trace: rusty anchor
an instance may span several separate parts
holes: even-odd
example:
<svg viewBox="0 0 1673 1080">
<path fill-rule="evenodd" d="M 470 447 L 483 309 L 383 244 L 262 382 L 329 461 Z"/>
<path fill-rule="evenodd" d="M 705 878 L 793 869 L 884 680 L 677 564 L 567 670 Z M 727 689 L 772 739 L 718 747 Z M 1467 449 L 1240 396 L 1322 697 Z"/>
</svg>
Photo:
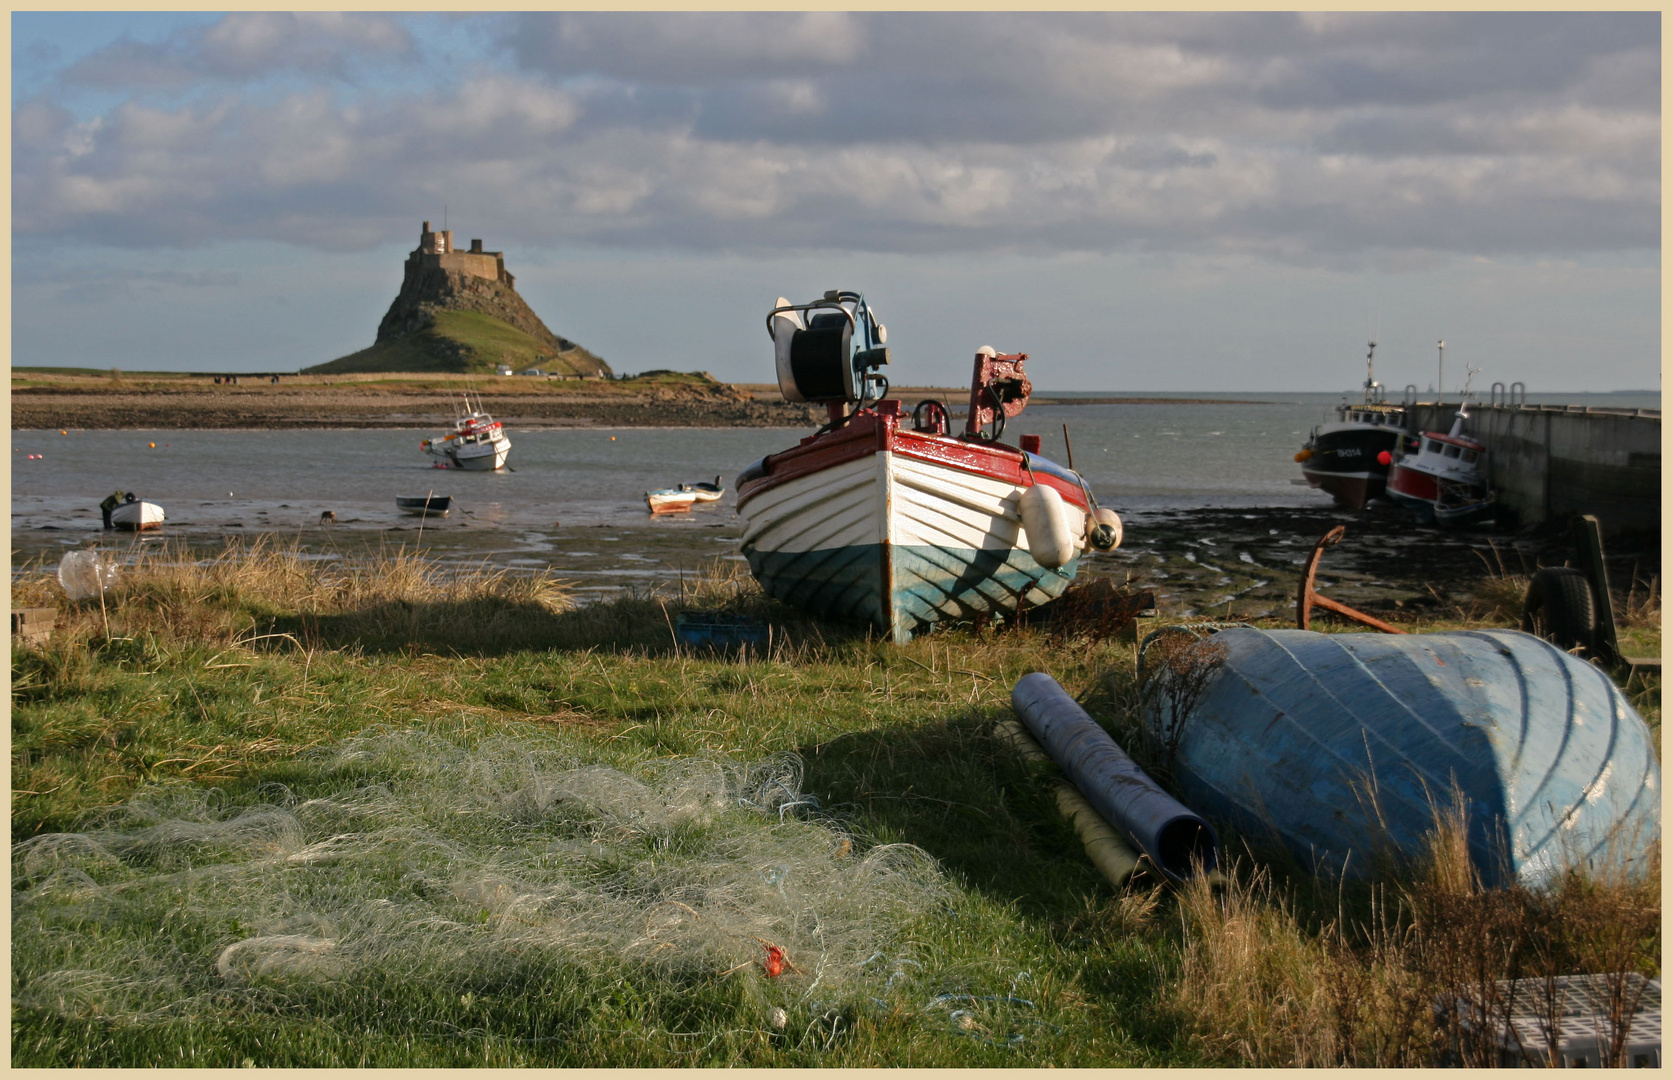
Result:
<svg viewBox="0 0 1673 1080">
<path fill-rule="evenodd" d="M 1297 623 L 1300 630 L 1310 630 L 1311 609 L 1316 606 L 1353 621 L 1385 633 L 1406 634 L 1403 630 L 1318 593 L 1314 586 L 1317 569 L 1324 549 L 1341 541 L 1345 533 L 1345 526 L 1338 525 L 1321 537 L 1314 547 L 1306 563 L 1297 594 Z"/>
</svg>

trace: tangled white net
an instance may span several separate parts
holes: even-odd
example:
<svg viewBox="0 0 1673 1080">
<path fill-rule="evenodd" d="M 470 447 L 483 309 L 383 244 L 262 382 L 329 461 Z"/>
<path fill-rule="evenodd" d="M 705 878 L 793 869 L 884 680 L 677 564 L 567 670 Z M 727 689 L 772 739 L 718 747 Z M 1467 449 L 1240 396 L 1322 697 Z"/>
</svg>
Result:
<svg viewBox="0 0 1673 1080">
<path fill-rule="evenodd" d="M 274 784 L 262 805 L 225 810 L 215 791 L 180 788 L 146 792 L 94 831 L 39 836 L 13 846 L 13 1005 L 112 1018 L 179 1017 L 239 995 L 286 996 L 325 984 L 480 982 L 503 970 L 649 970 L 661 975 L 742 973 L 767 980 L 777 948 L 784 966 L 772 985 L 785 1004 L 842 1004 L 886 995 L 907 964 L 901 930 L 946 894 L 934 859 L 910 844 L 883 845 L 864 852 L 801 791 L 802 762 L 790 753 L 751 765 L 703 758 L 656 762 L 631 772 L 583 762 L 514 736 L 498 736 L 468 749 L 432 733 L 407 731 L 356 740 L 335 753 L 329 769 L 346 784 L 330 797 L 302 799 Z"/>
</svg>

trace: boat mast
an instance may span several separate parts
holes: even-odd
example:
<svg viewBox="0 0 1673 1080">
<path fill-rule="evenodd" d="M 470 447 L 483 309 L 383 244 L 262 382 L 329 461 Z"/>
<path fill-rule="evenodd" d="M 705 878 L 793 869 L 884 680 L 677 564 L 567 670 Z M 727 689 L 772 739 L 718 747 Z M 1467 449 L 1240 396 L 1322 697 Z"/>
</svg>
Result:
<svg viewBox="0 0 1673 1080">
<path fill-rule="evenodd" d="M 1377 343 L 1373 340 L 1369 342 L 1369 350 L 1367 354 L 1367 376 L 1363 388 L 1363 397 L 1366 404 L 1376 403 L 1377 398 L 1376 391 L 1380 388 L 1374 379 L 1373 371 L 1374 365 L 1374 352 Z"/>
<path fill-rule="evenodd" d="M 1445 343 L 1443 339 L 1437 341 L 1438 357 L 1437 402 L 1444 394 L 1444 351 Z"/>
</svg>

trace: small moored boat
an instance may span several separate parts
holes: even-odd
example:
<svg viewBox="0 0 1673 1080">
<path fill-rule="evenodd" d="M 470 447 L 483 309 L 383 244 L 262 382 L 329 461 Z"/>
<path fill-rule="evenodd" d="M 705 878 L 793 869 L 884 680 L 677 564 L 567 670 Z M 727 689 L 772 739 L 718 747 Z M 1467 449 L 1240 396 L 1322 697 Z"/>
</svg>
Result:
<svg viewBox="0 0 1673 1080">
<path fill-rule="evenodd" d="M 698 498 L 698 494 L 685 484 L 678 487 L 645 492 L 645 498 L 650 511 L 654 515 L 689 511 Z"/>
<path fill-rule="evenodd" d="M 396 497 L 397 508 L 404 513 L 429 517 L 447 517 L 451 506 L 451 496 L 442 496 L 427 495 L 417 496 Z"/>
<path fill-rule="evenodd" d="M 741 549 L 766 594 L 816 615 L 865 620 L 899 643 L 944 621 L 1007 617 L 1057 598 L 1073 579 L 1086 548 L 1111 549 L 1119 542 L 1119 518 L 1097 506 L 1080 475 L 1039 455 L 1039 436 L 1023 436 L 1015 446 L 1002 441 L 1006 420 L 1024 411 L 1031 389 L 1022 354 L 1003 355 L 986 346 L 976 352 L 968 418 L 963 433 L 952 435 L 946 405 L 931 398 L 906 414 L 877 369 L 889 362 L 885 331 L 860 293 L 833 290 L 809 304 L 792 304 L 781 298 L 766 319 L 775 350 L 780 388 L 787 401 L 826 404 L 830 422 L 795 446 L 748 465 L 737 478 L 738 510 L 744 521 Z"/>
<path fill-rule="evenodd" d="M 470 471 L 497 471 L 505 466 L 512 445 L 501 423 L 482 410 L 480 398 L 473 404 L 467 394 L 460 406 L 460 414 L 455 423 L 455 429 L 442 437 L 422 440 L 420 448 L 435 460 L 435 467 L 460 469 Z"/>
<path fill-rule="evenodd" d="M 113 528 L 136 532 L 160 527 L 165 522 L 165 514 L 163 508 L 155 503 L 140 499 L 129 493 L 124 500 L 110 510 L 110 523 Z"/>
<path fill-rule="evenodd" d="M 1605 672 L 1527 633 L 1498 631 L 1395 635 L 1230 628 L 1217 632 L 1178 626 L 1150 636 L 1141 655 L 1144 728 L 1190 807 L 1230 822 L 1253 842 L 1281 842 L 1304 867 L 1363 876 L 1386 854 L 1420 856 L 1438 820 L 1462 796 L 1470 859 L 1489 884 L 1544 882 L 1570 868 L 1642 870 L 1659 838 L 1661 776 L 1650 730 Z"/>
<path fill-rule="evenodd" d="M 694 494 L 698 502 L 711 502 L 720 500 L 725 492 L 721 477 L 717 476 L 712 484 L 701 482 L 689 485 L 690 489 Z"/>
</svg>

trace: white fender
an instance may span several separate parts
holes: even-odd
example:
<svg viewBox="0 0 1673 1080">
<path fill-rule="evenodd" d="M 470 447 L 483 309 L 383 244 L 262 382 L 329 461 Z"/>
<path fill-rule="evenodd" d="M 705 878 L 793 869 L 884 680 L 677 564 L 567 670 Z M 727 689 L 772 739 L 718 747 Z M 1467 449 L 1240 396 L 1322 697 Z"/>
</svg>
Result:
<svg viewBox="0 0 1673 1080">
<path fill-rule="evenodd" d="M 1111 550 L 1120 546 L 1123 538 L 1123 526 L 1121 520 L 1116 512 L 1107 508 L 1100 508 L 1087 521 L 1088 540 L 1099 550 Z M 1100 526 L 1107 526 L 1112 541 L 1107 544 L 1100 543 L 1097 531 Z"/>
<path fill-rule="evenodd" d="M 1068 526 L 1063 509 L 1063 500 L 1057 491 L 1047 484 L 1037 483 L 1023 492 L 1019 500 L 1019 511 L 1027 537 L 1029 552 L 1038 564 L 1048 569 L 1056 569 L 1071 561 L 1075 551 L 1074 537 Z"/>
</svg>

